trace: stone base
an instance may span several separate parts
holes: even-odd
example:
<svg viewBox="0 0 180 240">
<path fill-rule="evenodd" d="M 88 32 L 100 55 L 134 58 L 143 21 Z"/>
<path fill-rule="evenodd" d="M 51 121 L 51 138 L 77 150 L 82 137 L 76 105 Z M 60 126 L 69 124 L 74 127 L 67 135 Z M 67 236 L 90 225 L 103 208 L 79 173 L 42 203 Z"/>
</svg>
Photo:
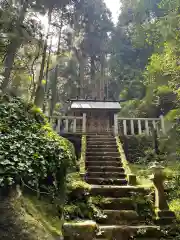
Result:
<svg viewBox="0 0 180 240">
<path fill-rule="evenodd" d="M 158 211 L 157 212 L 157 216 L 160 218 L 167 217 L 175 219 L 176 217 L 175 218 L 175 213 L 173 211 L 167 210 L 162 210 L 164 211 L 160 210 Z"/>
</svg>

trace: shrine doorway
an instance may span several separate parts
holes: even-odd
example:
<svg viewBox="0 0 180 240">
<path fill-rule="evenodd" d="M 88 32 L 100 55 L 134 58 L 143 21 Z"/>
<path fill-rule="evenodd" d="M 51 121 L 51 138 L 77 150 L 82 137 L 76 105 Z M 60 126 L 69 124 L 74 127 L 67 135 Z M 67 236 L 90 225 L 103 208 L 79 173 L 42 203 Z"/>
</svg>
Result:
<svg viewBox="0 0 180 240">
<path fill-rule="evenodd" d="M 93 111 L 88 113 L 87 114 L 87 132 L 90 133 L 111 133 L 112 131 L 111 117 L 108 112 L 104 111 L 105 112 L 99 111 Z"/>
</svg>

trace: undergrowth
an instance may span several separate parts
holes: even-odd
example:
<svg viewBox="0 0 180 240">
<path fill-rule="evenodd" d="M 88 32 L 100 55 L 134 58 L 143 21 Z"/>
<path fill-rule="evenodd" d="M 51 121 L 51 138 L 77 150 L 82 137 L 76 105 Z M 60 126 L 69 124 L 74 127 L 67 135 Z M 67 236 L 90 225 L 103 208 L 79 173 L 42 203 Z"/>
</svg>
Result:
<svg viewBox="0 0 180 240">
<path fill-rule="evenodd" d="M 67 180 L 67 195 L 66 202 L 64 210 L 64 215 L 65 219 L 69 221 L 90 220 L 96 220 L 100 219 L 105 218 L 105 217 L 100 209 L 95 205 L 90 196 L 90 189 L 91 191 L 90 185 L 83 181 L 81 178 L 79 173 L 73 173 L 68 175 Z"/>
</svg>

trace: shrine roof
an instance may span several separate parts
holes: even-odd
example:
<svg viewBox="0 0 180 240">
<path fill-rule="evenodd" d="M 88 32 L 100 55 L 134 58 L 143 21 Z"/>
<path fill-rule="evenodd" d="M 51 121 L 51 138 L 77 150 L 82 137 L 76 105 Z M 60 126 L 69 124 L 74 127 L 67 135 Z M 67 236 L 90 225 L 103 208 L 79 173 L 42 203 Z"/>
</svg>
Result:
<svg viewBox="0 0 180 240">
<path fill-rule="evenodd" d="M 72 101 L 71 105 L 71 109 L 103 109 L 120 110 L 121 108 L 121 107 L 118 101 L 79 101 L 73 100 L 75 101 Z"/>
</svg>

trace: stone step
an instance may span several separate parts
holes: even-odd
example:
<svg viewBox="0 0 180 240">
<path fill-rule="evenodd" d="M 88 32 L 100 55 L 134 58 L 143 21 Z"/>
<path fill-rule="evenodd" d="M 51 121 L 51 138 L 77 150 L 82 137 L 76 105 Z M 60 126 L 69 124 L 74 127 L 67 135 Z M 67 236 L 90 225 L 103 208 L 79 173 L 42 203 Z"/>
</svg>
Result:
<svg viewBox="0 0 180 240">
<path fill-rule="evenodd" d="M 129 240 L 130 238 L 129 234 L 134 234 L 138 232 L 136 231 L 140 231 L 144 232 L 144 236 L 140 238 L 138 237 L 140 239 L 145 240 L 152 239 L 150 240 L 160 239 L 160 238 L 162 235 L 161 231 L 159 230 L 159 226 L 137 225 L 139 226 L 123 225 L 101 225 L 100 224 L 99 229 L 101 233 L 98 237 L 99 239 L 102 238 L 109 236 L 115 237 L 119 237 L 116 239 L 125 240 Z M 120 237 L 121 235 L 122 237 L 122 238 Z M 127 239 L 126 237 L 127 235 Z"/>
<path fill-rule="evenodd" d="M 88 148 L 92 148 L 96 149 L 99 148 L 97 149 L 102 148 L 113 148 L 117 149 L 117 145 L 112 143 L 113 144 L 106 144 L 102 143 L 104 144 L 93 144 L 87 145 Z"/>
<path fill-rule="evenodd" d="M 135 240 L 159 240 L 159 238 L 153 238 L 149 237 L 151 238 L 143 237 L 136 237 Z"/>
<path fill-rule="evenodd" d="M 114 139 L 94 139 L 88 140 L 87 138 L 86 144 L 87 142 L 87 146 L 96 145 L 104 146 L 105 145 L 113 145 L 111 144 L 116 145 L 116 140 Z"/>
<path fill-rule="evenodd" d="M 176 218 L 172 217 L 162 217 L 155 220 L 155 222 L 156 224 L 161 225 L 169 225 L 176 222 Z"/>
<path fill-rule="evenodd" d="M 90 172 L 88 171 L 86 175 L 87 177 L 98 178 L 114 178 L 125 179 L 126 177 L 127 176 L 123 173 L 119 172 Z"/>
<path fill-rule="evenodd" d="M 117 147 L 116 146 L 112 147 L 103 147 L 105 146 L 94 147 L 88 146 L 87 148 L 87 152 L 97 152 L 98 150 L 99 153 L 102 152 L 100 153 L 105 152 L 115 152 L 119 153 Z"/>
<path fill-rule="evenodd" d="M 100 220 L 100 223 L 111 224 L 116 224 L 114 225 L 121 224 L 125 224 L 123 225 L 129 224 L 133 225 L 138 223 L 139 219 L 139 217 L 136 211 L 132 210 L 104 210 L 103 213 L 108 217 Z"/>
<path fill-rule="evenodd" d="M 119 161 L 121 164 L 120 156 L 116 157 L 117 156 L 110 157 L 112 156 L 86 156 L 86 161 L 104 161 L 102 162 L 107 161 L 111 162 L 112 160 L 112 162 L 115 161 Z"/>
<path fill-rule="evenodd" d="M 91 167 L 93 166 L 88 166 L 87 168 L 88 172 L 115 172 L 124 173 L 124 171 L 125 171 L 123 167 L 106 166 L 95 166 Z M 105 163 L 101 164 L 104 165 L 104 164 Z"/>
<path fill-rule="evenodd" d="M 135 208 L 135 204 L 132 199 L 128 198 L 105 198 L 105 201 L 97 205 L 102 209 L 107 210 L 115 209 L 113 210 L 134 210 Z"/>
<path fill-rule="evenodd" d="M 87 156 L 91 156 L 89 157 L 93 156 L 97 156 L 95 157 L 103 156 L 101 157 L 106 156 L 106 157 L 109 156 L 109 158 L 112 157 L 120 157 L 120 156 L 119 152 L 116 151 L 112 152 L 108 152 L 107 150 L 103 152 L 94 152 L 92 151 L 88 152 L 87 150 L 86 155 Z"/>
<path fill-rule="evenodd" d="M 115 140 L 115 137 L 110 135 L 96 135 L 92 136 L 87 136 L 87 140 L 90 140 L 99 139 L 97 140 L 101 139 L 99 140 L 106 139 L 110 140 L 109 139 L 111 140 Z"/>
<path fill-rule="evenodd" d="M 87 169 L 89 167 L 99 167 L 103 166 L 106 167 L 104 166 L 111 167 L 122 167 L 122 164 L 119 159 L 116 161 L 110 161 L 112 160 L 108 161 L 86 161 L 86 165 Z"/>
<path fill-rule="evenodd" d="M 125 179 L 119 179 L 115 178 L 111 179 L 103 178 L 97 178 L 89 177 L 86 179 L 87 183 L 91 184 L 104 185 L 127 185 L 127 180 Z"/>
<path fill-rule="evenodd" d="M 120 197 L 130 197 L 131 195 L 131 193 L 142 192 L 142 193 L 146 193 L 145 189 L 143 187 L 129 186 L 121 186 L 101 185 L 91 185 L 91 194 L 94 196 L 101 195 L 99 196 L 107 197 L 111 197 L 115 198 Z"/>
</svg>

